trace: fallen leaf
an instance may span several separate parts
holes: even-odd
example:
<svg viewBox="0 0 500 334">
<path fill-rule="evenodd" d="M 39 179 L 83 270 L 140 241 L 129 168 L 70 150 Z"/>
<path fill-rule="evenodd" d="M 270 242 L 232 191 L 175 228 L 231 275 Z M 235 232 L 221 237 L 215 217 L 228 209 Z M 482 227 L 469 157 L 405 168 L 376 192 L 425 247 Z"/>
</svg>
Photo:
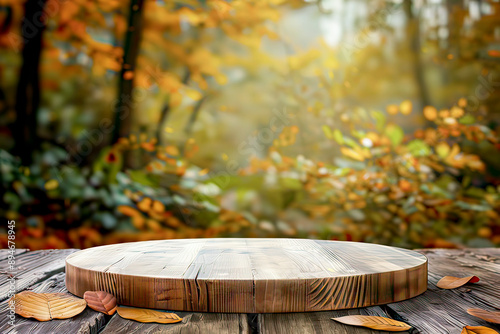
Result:
<svg viewBox="0 0 500 334">
<path fill-rule="evenodd" d="M 375 316 L 352 315 L 350 316 L 345 316 L 337 318 L 330 318 L 333 320 L 344 324 L 356 326 L 360 326 L 378 330 L 393 331 L 405 331 L 411 328 L 408 324 L 388 318 Z"/>
<path fill-rule="evenodd" d="M 153 322 L 166 324 L 173 323 L 177 323 L 183 320 L 177 314 L 157 311 L 152 310 L 148 309 L 130 308 L 118 307 L 117 310 L 118 314 L 123 318 L 145 323 Z"/>
<path fill-rule="evenodd" d="M 451 276 L 445 276 L 437 283 L 437 287 L 444 289 L 452 289 L 460 287 L 467 283 L 475 283 L 479 281 L 480 279 L 476 276 L 471 276 L 460 278 L 455 277 Z"/>
<path fill-rule="evenodd" d="M 484 310 L 483 309 L 469 308 L 471 309 L 467 309 L 467 313 L 474 316 L 489 322 L 500 324 L 500 312 L 496 311 L 497 312 Z"/>
<path fill-rule="evenodd" d="M 498 332 L 490 328 L 482 326 L 465 326 L 462 331 L 461 334 L 498 334 Z"/>
<path fill-rule="evenodd" d="M 96 311 L 109 315 L 115 314 L 117 308 L 117 304 L 116 299 L 113 295 L 108 293 L 104 291 L 85 291 L 83 298 L 87 303 L 89 307 Z"/>
<path fill-rule="evenodd" d="M 40 321 L 46 321 L 54 319 L 65 319 L 70 318 L 79 314 L 86 308 L 87 304 L 85 300 L 73 296 L 65 293 L 37 293 L 30 291 L 24 291 L 15 295 L 11 299 L 15 304 L 15 311 L 17 314 L 26 318 L 34 318 Z"/>
</svg>

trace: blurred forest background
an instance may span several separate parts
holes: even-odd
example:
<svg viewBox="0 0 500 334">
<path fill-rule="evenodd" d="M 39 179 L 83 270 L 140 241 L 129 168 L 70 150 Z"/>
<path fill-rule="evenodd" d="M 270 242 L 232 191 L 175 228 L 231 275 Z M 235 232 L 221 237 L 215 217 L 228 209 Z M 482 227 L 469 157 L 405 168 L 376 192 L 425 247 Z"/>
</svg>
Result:
<svg viewBox="0 0 500 334">
<path fill-rule="evenodd" d="M 500 246 L 500 147 L 498 134 L 500 118 L 500 2 L 491 0 L 309 0 L 0 0 L 0 186 L 1 246 L 7 246 L 7 220 L 16 220 L 16 246 L 33 249 L 74 247 L 83 248 L 103 244 L 139 240 L 204 237 L 297 237 L 374 242 L 405 247 L 477 247 Z"/>
</svg>

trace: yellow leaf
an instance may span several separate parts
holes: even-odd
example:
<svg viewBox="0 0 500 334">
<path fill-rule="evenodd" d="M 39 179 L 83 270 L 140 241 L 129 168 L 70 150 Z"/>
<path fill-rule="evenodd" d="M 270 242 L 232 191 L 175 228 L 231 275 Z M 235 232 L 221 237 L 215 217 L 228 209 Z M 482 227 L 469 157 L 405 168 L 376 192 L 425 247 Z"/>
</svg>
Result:
<svg viewBox="0 0 500 334">
<path fill-rule="evenodd" d="M 342 147 L 341 149 L 341 153 L 345 156 L 355 160 L 362 161 L 366 160 L 365 159 L 365 157 L 361 154 L 351 149 L 346 147 Z"/>
<path fill-rule="evenodd" d="M 436 152 L 440 158 L 445 158 L 449 155 L 450 151 L 450 148 L 448 144 L 443 142 L 441 143 L 439 143 L 436 147 Z"/>
<path fill-rule="evenodd" d="M 45 189 L 50 191 L 56 189 L 59 185 L 58 181 L 54 179 L 51 179 L 45 183 Z"/>
<path fill-rule="evenodd" d="M 396 332 L 409 330 L 411 328 L 408 324 L 388 318 L 375 316 L 353 315 L 349 316 L 345 316 L 337 318 L 330 318 L 333 320 L 344 324 L 356 326 L 360 326 L 378 330 L 392 331 Z"/>
<path fill-rule="evenodd" d="M 452 289 L 460 287 L 468 283 L 475 283 L 479 281 L 480 279 L 476 276 L 471 276 L 460 278 L 455 277 L 451 276 L 445 276 L 436 284 L 438 288 L 447 289 Z"/>
<path fill-rule="evenodd" d="M 461 334 L 498 334 L 498 332 L 490 328 L 482 326 L 465 326 L 462 331 Z"/>
<path fill-rule="evenodd" d="M 412 111 L 412 102 L 409 100 L 404 100 L 400 105 L 400 110 L 402 114 L 407 115 L 411 113 Z"/>
<path fill-rule="evenodd" d="M 26 318 L 34 318 L 40 321 L 46 321 L 54 319 L 65 319 L 70 318 L 79 314 L 86 308 L 87 304 L 85 300 L 73 296 L 65 293 L 37 293 L 30 291 L 24 291 L 13 296 L 8 302 L 15 304 L 15 311 L 17 314 Z"/>
<path fill-rule="evenodd" d="M 474 316 L 489 322 L 493 323 L 500 324 L 500 312 L 496 311 L 496 312 L 480 309 L 470 308 L 471 309 L 467 309 L 467 313 Z"/>
<path fill-rule="evenodd" d="M 464 114 L 464 110 L 462 108 L 455 106 L 453 106 L 450 112 L 452 117 L 457 118 L 459 118 L 463 116 Z"/>
<path fill-rule="evenodd" d="M 202 98 L 202 94 L 196 90 L 194 89 L 187 89 L 186 94 L 189 97 L 193 100 L 198 101 Z"/>
<path fill-rule="evenodd" d="M 111 294 L 104 291 L 85 291 L 83 298 L 87 303 L 90 308 L 98 312 L 103 313 L 107 315 L 112 315 L 116 312 L 117 306 L 116 298 Z"/>
<path fill-rule="evenodd" d="M 118 307 L 117 311 L 119 315 L 123 318 L 133 320 L 144 323 L 148 323 L 152 322 L 165 324 L 176 323 L 183 320 L 177 314 L 173 313 L 162 312 L 149 309 L 129 308 L 122 307 Z"/>
</svg>

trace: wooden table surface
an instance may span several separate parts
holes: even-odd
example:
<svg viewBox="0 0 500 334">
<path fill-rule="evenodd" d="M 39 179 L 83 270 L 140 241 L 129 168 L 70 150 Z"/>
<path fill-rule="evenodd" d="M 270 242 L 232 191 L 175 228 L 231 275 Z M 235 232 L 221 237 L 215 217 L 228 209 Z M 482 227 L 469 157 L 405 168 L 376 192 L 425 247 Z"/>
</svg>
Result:
<svg viewBox="0 0 500 334">
<path fill-rule="evenodd" d="M 464 325 L 491 327 L 500 332 L 500 325 L 495 325 L 469 315 L 465 312 L 469 308 L 481 308 L 493 311 L 500 309 L 500 249 L 482 249 L 450 250 L 443 249 L 418 250 L 429 258 L 429 274 L 428 291 L 417 297 L 405 301 L 383 305 L 349 310 L 279 314 L 244 314 L 177 312 L 184 320 L 177 324 L 144 324 L 120 318 L 117 314 L 110 317 L 87 308 L 84 312 L 71 319 L 41 322 L 16 316 L 14 328 L 8 322 L 8 299 L 10 284 L 8 273 L 7 250 L 0 250 L 0 333 L 58 333 L 184 333 L 326 333 L 353 333 L 362 334 L 389 333 L 349 326 L 334 322 L 330 318 L 339 316 L 356 314 L 385 316 L 406 322 L 413 326 L 409 333 L 426 333 L 431 334 L 460 333 Z M 16 256 L 17 277 L 15 286 L 17 293 L 27 289 L 37 292 L 66 292 L 64 268 L 66 256 L 78 250 L 67 249 L 35 251 L 18 250 Z M 474 275 L 481 278 L 480 283 L 470 284 L 454 290 L 439 290 L 435 285 L 440 278 L 447 275 L 460 277 Z"/>
<path fill-rule="evenodd" d="M 279 313 L 321 311 L 357 308 L 390 303 L 405 300 L 423 293 L 427 288 L 427 258 L 420 253 L 404 249 L 368 243 L 303 239 L 271 238 L 201 238 L 187 239 L 146 241 L 116 244 L 90 248 L 72 254 L 66 258 L 66 288 L 75 295 L 82 297 L 86 291 L 105 291 L 114 295 L 119 304 L 137 307 L 192 312 L 243 313 Z"/>
</svg>

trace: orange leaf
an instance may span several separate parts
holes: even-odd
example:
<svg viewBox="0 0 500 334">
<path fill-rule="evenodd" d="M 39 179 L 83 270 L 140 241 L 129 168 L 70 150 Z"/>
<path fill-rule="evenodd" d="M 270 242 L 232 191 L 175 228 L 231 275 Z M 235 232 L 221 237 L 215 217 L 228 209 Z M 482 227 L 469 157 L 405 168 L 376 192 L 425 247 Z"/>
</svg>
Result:
<svg viewBox="0 0 500 334">
<path fill-rule="evenodd" d="M 141 216 L 141 213 L 137 210 L 128 206 L 124 205 L 120 205 L 119 207 L 118 205 L 118 211 L 127 216 L 133 217 L 136 216 Z"/>
<path fill-rule="evenodd" d="M 445 276 L 437 283 L 437 287 L 444 289 L 452 289 L 460 287 L 468 283 L 475 283 L 479 281 L 480 280 L 478 277 L 474 276 L 470 276 L 462 278 L 459 278 L 451 276 Z"/>
<path fill-rule="evenodd" d="M 70 318 L 79 314 L 85 309 L 87 305 L 86 301 L 66 293 L 37 293 L 30 291 L 24 291 L 13 296 L 9 302 L 12 302 L 15 306 L 15 312 L 20 315 L 26 318 L 34 318 L 40 321 L 46 321 L 54 319 L 65 319 Z"/>
<path fill-rule="evenodd" d="M 146 197 L 138 203 L 137 206 L 141 211 L 146 212 L 150 210 L 151 208 L 152 202 L 151 198 Z"/>
<path fill-rule="evenodd" d="M 436 119 L 438 114 L 436 108 L 432 106 L 426 106 L 423 110 L 424 116 L 430 121 L 432 121 Z"/>
<path fill-rule="evenodd" d="M 462 331 L 461 334 L 498 334 L 498 332 L 490 328 L 482 326 L 465 326 Z"/>
<path fill-rule="evenodd" d="M 389 318 L 374 316 L 354 315 L 349 316 L 345 316 L 336 318 L 330 318 L 333 320 L 344 324 L 356 326 L 360 326 L 378 330 L 392 331 L 396 332 L 410 330 L 411 326 L 403 322 L 397 321 Z"/>
<path fill-rule="evenodd" d="M 129 70 L 130 71 L 125 71 L 123 74 L 123 79 L 125 80 L 129 80 L 133 79 L 134 75 L 134 72 Z"/>
<path fill-rule="evenodd" d="M 116 312 L 117 306 L 116 298 L 112 295 L 104 291 L 86 291 L 83 297 L 89 307 L 96 311 L 103 313 L 107 315 L 111 315 Z"/>
<path fill-rule="evenodd" d="M 467 309 L 467 313 L 474 316 L 489 322 L 494 323 L 500 324 L 500 312 L 496 311 L 496 312 L 480 309 L 470 308 L 471 309 Z"/>
<path fill-rule="evenodd" d="M 165 211 L 165 207 L 162 203 L 158 201 L 154 201 L 153 204 L 153 205 L 152 209 L 157 212 L 161 213 Z"/>
<path fill-rule="evenodd" d="M 179 155 L 179 151 L 177 147 L 172 145 L 170 145 L 165 148 L 166 153 L 172 156 L 177 156 Z"/>
<path fill-rule="evenodd" d="M 130 308 L 118 307 L 117 310 L 119 315 L 123 318 L 133 320 L 140 322 L 147 323 L 153 322 L 166 324 L 173 323 L 177 323 L 183 320 L 177 314 L 173 313 L 162 312 L 149 309 Z"/>
<path fill-rule="evenodd" d="M 393 104 L 386 106 L 386 110 L 390 115 L 394 115 L 398 113 L 398 106 Z"/>
</svg>

